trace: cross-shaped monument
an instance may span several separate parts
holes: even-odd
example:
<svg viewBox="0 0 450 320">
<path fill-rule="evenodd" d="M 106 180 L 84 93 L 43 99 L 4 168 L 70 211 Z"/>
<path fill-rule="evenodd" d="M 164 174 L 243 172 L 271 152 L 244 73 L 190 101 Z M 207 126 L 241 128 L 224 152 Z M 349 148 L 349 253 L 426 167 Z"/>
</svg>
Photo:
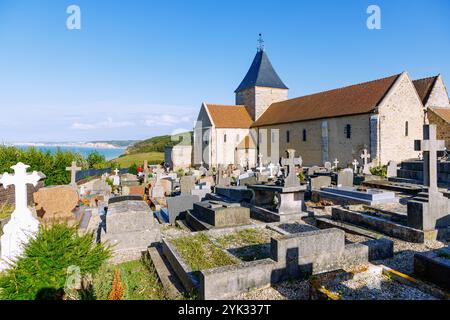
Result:
<svg viewBox="0 0 450 320">
<path fill-rule="evenodd" d="M 363 174 L 370 174 L 370 169 L 368 163 L 368 159 L 372 156 L 368 153 L 367 149 L 364 149 L 363 152 L 364 153 L 360 156 L 363 161 Z"/>
<path fill-rule="evenodd" d="M 14 185 L 15 189 L 15 209 L 11 216 L 10 221 L 3 227 L 3 234 L 1 238 L 1 249 L 0 270 L 6 269 L 11 262 L 23 252 L 23 244 L 28 243 L 29 239 L 35 235 L 39 228 L 39 222 L 32 214 L 27 205 L 27 185 L 31 184 L 35 187 L 41 178 L 35 170 L 30 174 L 26 172 L 29 166 L 19 162 L 19 163 L 11 167 L 14 171 L 14 175 L 4 173 L 0 179 L 0 184 L 3 184 L 5 190 L 9 185 Z"/>
<path fill-rule="evenodd" d="M 273 178 L 274 178 L 274 170 L 278 167 L 271 162 L 268 166 L 269 172 L 270 172 L 270 176 L 268 177 Z"/>
<path fill-rule="evenodd" d="M 300 182 L 296 174 L 295 167 L 297 165 L 301 166 L 302 164 L 302 159 L 301 157 L 297 158 L 295 158 L 295 150 L 293 149 L 288 149 L 286 152 L 288 157 L 282 159 L 281 164 L 285 167 L 285 171 L 287 169 L 288 173 L 287 176 L 285 172 L 285 182 L 284 186 L 287 188 L 292 187 L 296 187 L 300 186 Z"/>
<path fill-rule="evenodd" d="M 144 170 L 143 168 L 144 174 L 144 185 L 146 186 L 148 182 L 149 169 L 148 164 L 148 160 L 144 160 Z"/>
<path fill-rule="evenodd" d="M 72 186 L 72 188 L 77 189 L 76 178 L 76 172 L 80 171 L 82 169 L 81 167 L 77 167 L 77 165 L 76 161 L 73 161 L 71 165 L 71 167 L 66 167 L 66 171 L 70 171 L 71 173 L 71 179 L 70 186 Z"/>
<path fill-rule="evenodd" d="M 259 173 L 261 173 L 266 169 L 263 165 L 262 161 L 263 155 L 261 154 L 258 155 L 259 162 L 258 167 L 255 169 L 259 171 Z"/>
<path fill-rule="evenodd" d="M 338 166 L 339 162 L 337 158 L 336 157 L 333 163 L 334 163 L 334 169 L 337 170 L 338 168 Z"/>
<path fill-rule="evenodd" d="M 113 178 L 113 185 L 117 187 L 118 186 L 120 186 L 120 178 L 119 173 L 120 171 L 117 167 L 114 171 L 115 174 Z"/>
<path fill-rule="evenodd" d="M 445 141 L 436 139 L 436 125 L 423 125 L 423 140 L 415 140 L 415 151 L 421 151 L 423 154 L 423 167 L 424 185 L 429 187 L 429 192 L 438 192 L 437 179 L 437 152 L 445 150 Z"/>
<path fill-rule="evenodd" d="M 359 163 L 355 158 L 353 162 L 352 161 L 354 173 L 356 174 L 357 172 L 358 167 Z"/>
<path fill-rule="evenodd" d="M 445 141 L 436 139 L 436 125 L 428 124 L 423 125 L 423 140 L 415 140 L 415 151 L 422 151 L 423 155 L 423 169 L 424 185 L 428 187 L 428 202 L 418 199 L 413 199 L 407 203 L 408 221 L 408 226 L 418 229 L 428 231 L 448 227 L 449 203 L 447 198 L 439 191 L 437 182 L 438 166 L 437 152 L 445 150 Z"/>
</svg>

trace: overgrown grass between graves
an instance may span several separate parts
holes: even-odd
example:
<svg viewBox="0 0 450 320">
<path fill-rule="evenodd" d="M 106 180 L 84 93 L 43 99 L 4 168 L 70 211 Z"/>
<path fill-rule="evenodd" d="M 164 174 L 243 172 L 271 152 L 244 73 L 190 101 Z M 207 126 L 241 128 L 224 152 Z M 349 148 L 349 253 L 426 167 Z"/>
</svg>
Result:
<svg viewBox="0 0 450 320">
<path fill-rule="evenodd" d="M 176 248 L 188 265 L 191 267 L 192 271 L 197 272 L 203 270 L 224 266 L 237 264 L 238 260 L 225 253 L 219 246 L 215 244 L 203 233 L 200 233 L 193 236 L 182 237 L 171 240 L 172 243 Z"/>
<path fill-rule="evenodd" d="M 9 218 L 14 210 L 14 206 L 7 203 L 3 203 L 5 204 L 0 204 L 0 220 L 4 219 Z"/>
</svg>

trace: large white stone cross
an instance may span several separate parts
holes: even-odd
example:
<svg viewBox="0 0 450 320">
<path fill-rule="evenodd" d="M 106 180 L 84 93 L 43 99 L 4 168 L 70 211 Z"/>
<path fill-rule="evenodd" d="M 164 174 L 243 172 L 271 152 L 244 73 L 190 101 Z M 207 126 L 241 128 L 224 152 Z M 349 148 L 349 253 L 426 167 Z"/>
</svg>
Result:
<svg viewBox="0 0 450 320">
<path fill-rule="evenodd" d="M 120 171 L 117 167 L 114 171 L 114 172 L 117 177 Z"/>
<path fill-rule="evenodd" d="M 301 166 L 302 164 L 302 159 L 301 157 L 297 158 L 295 158 L 295 150 L 293 149 L 289 149 L 288 148 L 287 153 L 288 158 L 283 158 L 281 162 L 282 165 L 286 167 L 288 171 L 288 175 L 285 174 L 285 187 L 293 187 L 300 186 L 300 183 L 298 178 L 295 172 L 295 166 L 297 165 Z"/>
<path fill-rule="evenodd" d="M 76 179 L 76 172 L 81 170 L 83 168 L 77 167 L 76 161 L 73 161 L 71 167 L 66 167 L 66 171 L 70 171 L 71 173 L 71 180 L 70 184 L 73 188 L 77 188 Z"/>
<path fill-rule="evenodd" d="M 423 126 L 423 140 L 415 140 L 415 151 L 423 151 L 424 171 L 424 185 L 429 187 L 429 195 L 433 192 L 438 192 L 437 179 L 437 152 L 445 150 L 445 141 L 436 139 L 436 125 L 431 124 L 427 124 Z"/>
<path fill-rule="evenodd" d="M 30 184 L 36 186 L 40 179 L 40 177 L 36 171 L 30 174 L 26 171 L 29 166 L 19 163 L 11 167 L 14 171 L 14 175 L 4 173 L 0 179 L 0 184 L 3 184 L 5 190 L 9 185 L 14 185 L 15 189 L 15 209 L 11 216 L 10 221 L 3 227 L 3 234 L 1 238 L 1 255 L 0 270 L 5 269 L 9 266 L 4 263 L 10 263 L 23 252 L 23 244 L 28 243 L 29 239 L 35 235 L 39 228 L 39 222 L 32 214 L 27 205 L 27 185 Z"/>
</svg>

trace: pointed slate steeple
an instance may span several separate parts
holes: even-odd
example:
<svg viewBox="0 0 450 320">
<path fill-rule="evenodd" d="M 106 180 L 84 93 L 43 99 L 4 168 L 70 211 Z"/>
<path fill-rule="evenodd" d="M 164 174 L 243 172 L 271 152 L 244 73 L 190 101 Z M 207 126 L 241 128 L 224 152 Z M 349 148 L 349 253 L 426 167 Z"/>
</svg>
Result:
<svg viewBox="0 0 450 320">
<path fill-rule="evenodd" d="M 288 89 L 287 87 L 280 78 L 274 69 L 266 53 L 263 48 L 259 48 L 257 53 L 250 68 L 247 73 L 245 77 L 239 86 L 234 92 L 237 93 L 246 89 L 253 87 L 265 87 L 283 89 Z"/>
</svg>

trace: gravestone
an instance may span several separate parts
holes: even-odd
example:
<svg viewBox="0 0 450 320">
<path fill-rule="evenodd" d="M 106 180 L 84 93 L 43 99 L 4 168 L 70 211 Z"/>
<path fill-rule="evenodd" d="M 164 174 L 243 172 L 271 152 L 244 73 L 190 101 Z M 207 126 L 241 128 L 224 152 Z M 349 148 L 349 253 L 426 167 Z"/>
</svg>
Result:
<svg viewBox="0 0 450 320">
<path fill-rule="evenodd" d="M 321 170 L 320 169 L 318 166 L 313 166 L 309 168 L 308 169 L 307 174 L 309 175 L 307 176 L 311 176 L 313 175 L 317 172 Z"/>
<path fill-rule="evenodd" d="M 173 182 L 171 178 L 170 177 L 166 177 L 161 179 L 160 178 L 159 182 L 160 186 L 163 188 L 165 196 L 170 196 L 173 190 Z"/>
<path fill-rule="evenodd" d="M 363 154 L 361 154 L 361 158 L 363 161 L 363 174 L 367 175 L 371 175 L 370 168 L 368 160 L 371 156 L 372 155 L 368 154 L 367 149 L 364 149 L 363 152 Z"/>
<path fill-rule="evenodd" d="M 76 161 L 73 161 L 71 167 L 67 167 L 66 170 L 71 172 L 71 180 L 70 185 L 73 189 L 77 190 L 76 176 L 76 172 L 80 171 L 82 169 L 81 167 L 77 167 Z"/>
<path fill-rule="evenodd" d="M 133 260 L 141 258 L 142 252 L 145 252 L 152 243 L 159 242 L 161 238 L 160 227 L 153 217 L 153 213 L 145 201 L 122 201 L 109 204 L 106 219 L 106 226 L 104 230 L 100 230 L 101 234 L 100 238 L 102 242 L 107 242 L 113 245 L 113 261 Z"/>
<path fill-rule="evenodd" d="M 38 215 L 43 221 L 44 225 L 50 225 L 56 223 L 67 223 L 71 226 L 75 221 L 75 216 L 73 212 L 79 201 L 78 193 L 70 186 L 56 186 L 43 188 L 33 194 L 36 210 Z"/>
<path fill-rule="evenodd" d="M 331 171 L 332 170 L 332 166 L 331 162 L 328 161 L 324 163 L 324 167 L 327 171 Z"/>
<path fill-rule="evenodd" d="M 269 171 L 269 178 L 273 179 L 274 178 L 276 173 L 278 170 L 278 166 L 274 165 L 276 164 L 270 163 L 268 167 Z"/>
<path fill-rule="evenodd" d="M 353 170 L 349 168 L 347 168 L 338 172 L 337 183 L 338 186 L 345 186 L 352 187 L 353 185 L 353 176 L 354 178 Z"/>
<path fill-rule="evenodd" d="M 285 172 L 287 171 L 288 173 L 287 175 L 285 174 L 284 184 L 285 188 L 295 187 L 299 187 L 300 183 L 299 179 L 296 174 L 295 166 L 297 165 L 301 166 L 302 164 L 302 159 L 301 157 L 297 158 L 295 158 L 295 150 L 293 149 L 289 149 L 285 152 L 287 153 L 287 158 L 283 158 L 281 164 L 286 167 Z"/>
<path fill-rule="evenodd" d="M 445 149 L 445 141 L 441 140 L 436 140 L 436 125 L 423 125 L 423 140 L 415 140 L 415 150 L 423 152 L 423 161 L 424 185 L 428 187 L 428 194 L 423 195 L 415 198 L 407 202 L 408 226 L 414 228 L 426 231 L 429 231 L 450 226 L 449 203 L 449 199 L 444 196 L 438 189 L 437 180 L 437 152 Z"/>
<path fill-rule="evenodd" d="M 353 162 L 352 161 L 353 169 L 354 174 L 357 174 L 358 172 L 358 167 L 359 163 L 355 158 Z"/>
<path fill-rule="evenodd" d="M 310 180 L 310 189 L 313 190 L 320 190 L 320 188 L 325 187 L 329 187 L 331 184 L 331 177 L 329 176 L 319 176 L 315 177 L 312 177 Z"/>
<path fill-rule="evenodd" d="M 396 177 L 397 175 L 397 162 L 393 161 L 389 161 L 387 168 L 387 177 Z"/>
<path fill-rule="evenodd" d="M 114 170 L 115 174 L 113 177 L 113 185 L 117 187 L 120 186 L 121 181 L 120 178 L 119 174 L 119 170 L 117 168 Z"/>
<path fill-rule="evenodd" d="M 192 190 L 195 189 L 195 178 L 192 176 L 184 176 L 180 178 L 180 185 L 181 195 L 190 195 Z"/>
<path fill-rule="evenodd" d="M 0 179 L 0 183 L 5 189 L 10 185 L 15 185 L 15 208 L 8 223 L 3 228 L 3 234 L 0 241 L 1 245 L 0 267 L 0 271 L 7 269 L 9 266 L 8 264 L 13 262 L 16 258 L 22 254 L 23 250 L 23 245 L 28 243 L 31 237 L 35 236 L 39 229 L 39 222 L 32 214 L 27 205 L 27 185 L 30 184 L 36 186 L 41 178 L 35 170 L 30 174 L 26 172 L 29 166 L 19 162 L 14 166 L 10 167 L 14 170 L 14 176 L 4 172 Z"/>
<path fill-rule="evenodd" d="M 333 169 L 336 171 L 337 171 L 339 162 L 337 158 L 336 157 L 333 163 L 334 165 Z"/>
<path fill-rule="evenodd" d="M 169 218 L 169 223 L 174 224 L 177 219 L 185 219 L 185 214 L 187 210 L 192 210 L 195 202 L 199 202 L 200 200 L 199 196 L 195 195 L 182 195 L 180 196 L 167 198 L 167 206 Z"/>
</svg>

